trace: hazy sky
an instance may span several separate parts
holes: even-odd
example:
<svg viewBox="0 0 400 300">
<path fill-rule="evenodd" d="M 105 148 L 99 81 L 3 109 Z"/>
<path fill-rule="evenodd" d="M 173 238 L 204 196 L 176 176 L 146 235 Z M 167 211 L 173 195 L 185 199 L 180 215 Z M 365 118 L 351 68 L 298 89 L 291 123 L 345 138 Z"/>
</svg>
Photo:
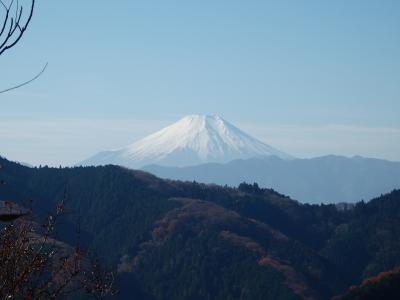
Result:
<svg viewBox="0 0 400 300">
<path fill-rule="evenodd" d="M 400 161 L 400 1 L 381 0 L 305 1 L 220 1 L 216 0 L 188 1 L 143 1 L 125 0 L 115 1 L 71 0 L 67 1 L 39 0 L 30 28 L 20 44 L 12 51 L 0 57 L 0 89 L 25 80 L 37 73 L 48 60 L 49 66 L 44 75 L 34 83 L 11 93 L 0 95 L 0 155 L 36 164 L 73 164 L 101 150 L 123 146 L 188 114 L 217 114 L 262 140 L 295 156 L 308 157 L 333 153 L 351 156 L 357 154 Z"/>
</svg>

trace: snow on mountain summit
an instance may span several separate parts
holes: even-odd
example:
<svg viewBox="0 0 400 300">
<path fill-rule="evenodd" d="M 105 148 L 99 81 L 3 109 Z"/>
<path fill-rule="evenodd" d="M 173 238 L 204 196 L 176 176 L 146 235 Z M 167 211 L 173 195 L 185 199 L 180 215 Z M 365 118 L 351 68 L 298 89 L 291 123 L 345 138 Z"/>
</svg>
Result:
<svg viewBox="0 0 400 300">
<path fill-rule="evenodd" d="M 157 164 L 167 166 L 186 166 L 212 162 L 224 163 L 236 159 L 244 159 L 256 157 L 274 155 L 284 159 L 290 159 L 292 157 L 250 136 L 217 115 L 208 116 L 202 115 L 190 115 L 181 119 L 177 122 L 124 148 L 118 150 L 102 152 L 81 163 L 84 165 L 96 165 L 115 164 L 133 168 L 139 168 L 151 164 Z"/>
</svg>

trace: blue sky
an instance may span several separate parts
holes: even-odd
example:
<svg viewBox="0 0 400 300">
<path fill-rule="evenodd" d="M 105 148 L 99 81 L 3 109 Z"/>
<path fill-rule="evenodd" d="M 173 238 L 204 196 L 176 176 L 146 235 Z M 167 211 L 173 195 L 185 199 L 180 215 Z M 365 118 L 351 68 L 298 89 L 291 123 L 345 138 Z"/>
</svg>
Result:
<svg viewBox="0 0 400 300">
<path fill-rule="evenodd" d="M 0 89 L 29 78 L 48 61 L 49 66 L 44 75 L 34 83 L 11 93 L 0 95 L 0 155 L 37 164 L 72 164 L 98 151 L 125 145 L 188 114 L 218 114 L 262 140 L 296 156 L 305 157 L 328 154 L 361 155 L 400 160 L 400 1 L 215 1 L 74 1 L 60 1 L 40 0 L 31 25 L 19 46 L 0 58 Z"/>
</svg>

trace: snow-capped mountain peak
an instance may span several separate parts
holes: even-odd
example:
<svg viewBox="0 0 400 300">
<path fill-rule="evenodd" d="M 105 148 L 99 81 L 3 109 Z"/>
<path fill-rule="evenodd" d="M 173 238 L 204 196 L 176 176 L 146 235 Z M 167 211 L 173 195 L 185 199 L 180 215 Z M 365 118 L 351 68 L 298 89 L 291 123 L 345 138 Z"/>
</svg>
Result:
<svg viewBox="0 0 400 300">
<path fill-rule="evenodd" d="M 157 164 L 169 166 L 184 166 L 193 165 L 210 162 L 217 162 L 222 163 L 237 159 L 243 159 L 262 156 L 274 155 L 284 159 L 289 159 L 293 157 L 267 145 L 245 133 L 220 117 L 216 115 L 190 115 L 181 119 L 175 123 L 124 148 L 113 151 L 102 152 L 83 162 L 84 165 L 93 165 L 116 164 L 134 168 L 139 168 L 149 164 Z"/>
</svg>

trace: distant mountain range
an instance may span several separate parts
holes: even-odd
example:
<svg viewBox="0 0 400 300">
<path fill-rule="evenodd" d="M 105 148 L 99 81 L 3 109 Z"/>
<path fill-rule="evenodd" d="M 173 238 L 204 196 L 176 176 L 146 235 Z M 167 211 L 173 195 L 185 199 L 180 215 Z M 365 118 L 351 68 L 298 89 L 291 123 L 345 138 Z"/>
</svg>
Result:
<svg viewBox="0 0 400 300">
<path fill-rule="evenodd" d="M 300 159 L 284 160 L 274 156 L 241 160 L 235 160 L 225 164 L 205 164 L 183 168 L 153 165 L 147 166 L 143 169 L 160 177 L 174 179 L 235 186 L 243 182 L 257 183 L 263 187 L 273 188 L 301 202 L 318 203 L 354 202 L 369 199 L 400 187 L 400 162 L 395 162 L 359 157 L 346 158 L 346 157 L 330 155 L 311 159 Z"/>
<path fill-rule="evenodd" d="M 244 159 L 257 157 L 274 155 L 284 159 L 291 159 L 293 157 L 258 140 L 245 133 L 222 118 L 215 115 L 210 116 L 200 115 L 191 115 L 183 118 L 177 122 L 157 132 L 122 149 L 101 152 L 91 157 L 80 163 L 80 165 L 94 166 L 112 164 L 119 165 L 135 169 L 140 168 L 149 164 L 157 164 L 167 166 L 188 166 L 212 162 L 225 163 L 237 159 Z"/>
<path fill-rule="evenodd" d="M 120 291 L 116 299 L 160 300 L 165 299 L 263 299 L 267 300 L 328 299 L 335 295 L 343 294 L 350 285 L 359 284 L 366 278 L 400 266 L 400 194 L 398 190 L 370 201 L 339 209 L 334 205 L 319 205 L 301 204 L 270 189 L 263 189 L 255 184 L 242 184 L 235 188 L 160 179 L 144 171 L 135 171 L 116 166 L 63 168 L 29 168 L 0 158 L 0 180 L 6 183 L 0 187 L 0 200 L 10 200 L 20 203 L 32 203 L 32 210 L 39 215 L 33 219 L 41 219 L 54 209 L 61 199 L 65 199 L 65 215 L 59 222 L 57 236 L 63 242 L 73 244 L 77 241 L 76 227 L 79 223 L 79 239 L 82 247 L 96 252 L 100 260 L 115 271 L 116 284 Z"/>
<path fill-rule="evenodd" d="M 191 115 L 183 118 L 177 122 L 151 135 L 119 150 L 100 152 L 77 165 L 94 166 L 113 164 L 135 169 L 142 169 L 163 178 L 176 179 L 235 186 L 243 182 L 257 182 L 261 187 L 273 188 L 302 202 L 320 203 L 353 202 L 371 198 L 400 187 L 400 162 L 393 162 L 382 160 L 358 157 L 347 158 L 333 155 L 309 159 L 298 159 L 262 142 L 242 131 L 219 116 Z"/>
</svg>

